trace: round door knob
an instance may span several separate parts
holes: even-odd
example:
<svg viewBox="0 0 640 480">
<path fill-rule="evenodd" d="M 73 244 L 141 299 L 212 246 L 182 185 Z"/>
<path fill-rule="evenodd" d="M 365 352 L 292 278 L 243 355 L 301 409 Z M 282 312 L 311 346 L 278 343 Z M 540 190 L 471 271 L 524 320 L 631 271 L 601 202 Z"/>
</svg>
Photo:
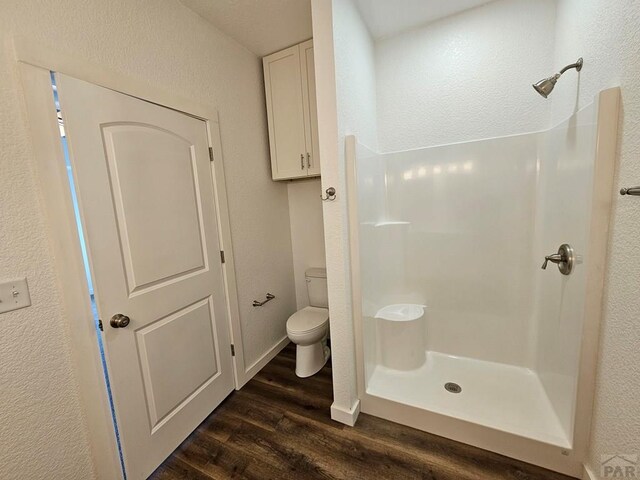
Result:
<svg viewBox="0 0 640 480">
<path fill-rule="evenodd" d="M 110 320 L 110 325 L 114 328 L 124 328 L 128 326 L 130 322 L 130 318 L 128 316 L 121 314 L 115 314 Z"/>
</svg>

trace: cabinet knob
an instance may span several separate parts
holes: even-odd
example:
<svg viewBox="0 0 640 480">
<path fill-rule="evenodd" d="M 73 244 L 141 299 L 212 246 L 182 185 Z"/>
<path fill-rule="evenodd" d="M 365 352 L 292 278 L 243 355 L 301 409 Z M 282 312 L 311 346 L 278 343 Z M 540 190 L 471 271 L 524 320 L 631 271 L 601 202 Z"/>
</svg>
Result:
<svg viewBox="0 0 640 480">
<path fill-rule="evenodd" d="M 301 169 L 304 170 L 305 166 L 304 168 L 304 155 L 302 154 L 301 153 L 300 158 Z"/>
</svg>

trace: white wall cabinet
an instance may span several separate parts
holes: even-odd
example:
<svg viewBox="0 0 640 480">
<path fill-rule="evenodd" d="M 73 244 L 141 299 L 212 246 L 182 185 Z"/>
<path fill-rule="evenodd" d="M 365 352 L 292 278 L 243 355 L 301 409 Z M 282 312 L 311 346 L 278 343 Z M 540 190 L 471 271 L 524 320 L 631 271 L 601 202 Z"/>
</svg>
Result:
<svg viewBox="0 0 640 480">
<path fill-rule="evenodd" d="M 318 154 L 318 130 L 313 48 L 313 41 L 309 40 L 263 58 L 264 73 L 272 174 L 274 180 L 301 178 L 320 175 L 320 164 Z"/>
</svg>

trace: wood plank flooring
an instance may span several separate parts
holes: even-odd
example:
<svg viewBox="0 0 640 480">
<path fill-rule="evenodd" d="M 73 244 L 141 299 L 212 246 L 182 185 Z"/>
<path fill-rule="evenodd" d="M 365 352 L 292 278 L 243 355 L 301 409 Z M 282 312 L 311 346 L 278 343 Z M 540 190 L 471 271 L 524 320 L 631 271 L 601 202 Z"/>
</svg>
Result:
<svg viewBox="0 0 640 480">
<path fill-rule="evenodd" d="M 300 379 L 295 376 L 295 346 L 290 344 L 241 390 L 233 393 L 199 427 L 149 478 L 156 480 L 266 479 L 364 479 L 485 480 L 567 480 L 571 478 L 505 457 L 361 413 L 356 426 L 351 428 L 332 421 L 329 414 L 332 401 L 331 370 L 330 364 L 312 378 Z"/>
</svg>

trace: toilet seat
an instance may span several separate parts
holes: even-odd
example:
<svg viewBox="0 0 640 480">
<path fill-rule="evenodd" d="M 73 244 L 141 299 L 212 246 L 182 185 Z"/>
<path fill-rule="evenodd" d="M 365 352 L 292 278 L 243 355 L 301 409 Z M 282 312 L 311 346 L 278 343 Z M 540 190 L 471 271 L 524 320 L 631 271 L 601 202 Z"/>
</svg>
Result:
<svg viewBox="0 0 640 480">
<path fill-rule="evenodd" d="M 321 308 L 308 306 L 298 311 L 289 317 L 286 326 L 288 332 L 295 334 L 300 334 L 311 333 L 317 330 L 327 329 L 329 317 L 329 312 L 327 308 Z"/>
</svg>

